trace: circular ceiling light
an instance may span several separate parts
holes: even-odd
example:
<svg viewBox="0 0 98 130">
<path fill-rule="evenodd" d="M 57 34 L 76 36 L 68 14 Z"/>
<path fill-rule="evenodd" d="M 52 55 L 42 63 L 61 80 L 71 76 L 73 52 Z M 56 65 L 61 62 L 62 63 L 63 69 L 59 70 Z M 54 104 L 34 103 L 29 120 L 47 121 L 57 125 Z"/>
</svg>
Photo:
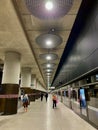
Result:
<svg viewBox="0 0 98 130">
<path fill-rule="evenodd" d="M 43 19 L 56 19 L 62 17 L 68 13 L 72 6 L 73 2 L 73 0 L 25 0 L 26 5 L 28 9 L 31 13 L 33 15 L 38 18 Z"/>
<path fill-rule="evenodd" d="M 42 67 L 45 68 L 55 68 L 53 67 L 57 64 L 53 63 L 46 63 L 42 64 Z"/>
<path fill-rule="evenodd" d="M 46 75 L 47 76 L 51 76 L 53 74 L 51 72 L 47 72 Z"/>
<path fill-rule="evenodd" d="M 36 43 L 42 48 L 51 49 L 56 47 L 62 43 L 62 38 L 60 36 L 53 34 L 42 34 L 36 38 Z"/>
<path fill-rule="evenodd" d="M 40 54 L 39 57 L 42 59 L 49 61 L 56 60 L 58 58 L 57 54 L 52 53 L 46 54 L 48 53 L 44 54 Z"/>
<path fill-rule="evenodd" d="M 45 4 L 46 9 L 48 10 L 52 10 L 53 9 L 53 5 L 52 1 L 47 1 Z"/>
<path fill-rule="evenodd" d="M 46 77 L 51 77 L 51 75 L 46 75 Z"/>
<path fill-rule="evenodd" d="M 52 77 L 50 76 L 46 76 L 46 78 L 50 79 Z"/>
<path fill-rule="evenodd" d="M 54 70 L 52 69 L 45 69 L 45 72 L 52 72 Z"/>
</svg>

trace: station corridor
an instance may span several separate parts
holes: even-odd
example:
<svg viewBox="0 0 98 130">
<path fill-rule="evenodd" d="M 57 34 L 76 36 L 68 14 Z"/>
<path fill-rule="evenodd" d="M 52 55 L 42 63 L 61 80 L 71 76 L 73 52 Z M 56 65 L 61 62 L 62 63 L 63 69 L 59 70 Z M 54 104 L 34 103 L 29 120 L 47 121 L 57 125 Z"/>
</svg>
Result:
<svg viewBox="0 0 98 130">
<path fill-rule="evenodd" d="M 65 106 L 65 105 L 58 101 L 57 108 L 53 109 L 52 106 L 52 100 L 51 95 L 49 95 L 47 103 L 45 100 L 45 97 L 41 103 L 40 99 L 36 100 L 38 101 L 32 102 L 31 102 L 28 108 L 28 111 L 26 112 L 24 112 L 23 107 L 21 107 L 18 109 L 18 113 L 14 115 L 4 116 L 0 116 L 0 130 L 2 129 L 3 130 L 96 130 L 96 128 L 95 128 L 81 118 L 71 110 Z"/>
</svg>

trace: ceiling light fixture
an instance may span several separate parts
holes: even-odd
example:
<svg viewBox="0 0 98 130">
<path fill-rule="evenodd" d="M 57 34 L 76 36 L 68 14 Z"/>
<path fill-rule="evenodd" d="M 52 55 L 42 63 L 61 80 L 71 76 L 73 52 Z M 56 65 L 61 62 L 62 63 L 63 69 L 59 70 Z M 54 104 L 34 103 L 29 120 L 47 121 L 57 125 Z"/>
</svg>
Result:
<svg viewBox="0 0 98 130">
<path fill-rule="evenodd" d="M 64 16 L 68 13 L 72 6 L 73 2 L 73 0 L 25 0 L 25 3 L 28 9 L 31 13 L 33 15 L 38 18 L 43 19 L 56 19 Z"/>
<path fill-rule="evenodd" d="M 53 63 L 46 63 L 42 64 L 42 67 L 45 68 L 55 68 L 53 67 L 57 64 Z"/>
<path fill-rule="evenodd" d="M 46 43 L 47 46 L 51 46 L 52 45 L 52 41 L 51 40 L 47 40 Z"/>
<path fill-rule="evenodd" d="M 47 55 L 46 58 L 46 60 L 51 60 L 51 56 Z"/>
<path fill-rule="evenodd" d="M 46 75 L 47 76 L 51 76 L 53 74 L 51 72 L 47 72 Z"/>
<path fill-rule="evenodd" d="M 51 64 L 47 64 L 47 68 L 50 68 L 51 66 Z"/>
<path fill-rule="evenodd" d="M 36 39 L 36 43 L 42 48 L 48 49 L 52 49 L 56 47 L 62 43 L 62 39 L 59 35 L 47 33 L 48 34 L 43 34 L 39 35 Z"/>
<path fill-rule="evenodd" d="M 49 53 L 47 54 L 46 52 L 45 54 L 41 54 L 38 56 L 42 59 L 49 61 L 56 60 L 58 57 L 58 55 L 53 53 Z"/>
<path fill-rule="evenodd" d="M 46 75 L 46 77 L 51 77 L 51 75 Z"/>
<path fill-rule="evenodd" d="M 47 69 L 44 71 L 48 72 L 52 72 L 54 70 L 50 69 Z"/>
<path fill-rule="evenodd" d="M 53 5 L 52 1 L 47 1 L 45 5 L 45 8 L 50 11 L 53 9 Z"/>
</svg>

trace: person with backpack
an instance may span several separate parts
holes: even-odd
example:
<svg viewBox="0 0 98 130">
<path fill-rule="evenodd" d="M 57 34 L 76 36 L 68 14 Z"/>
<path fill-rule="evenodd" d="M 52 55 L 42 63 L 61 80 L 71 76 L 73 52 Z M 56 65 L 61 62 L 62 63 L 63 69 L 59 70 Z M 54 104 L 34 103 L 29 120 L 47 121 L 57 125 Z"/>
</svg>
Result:
<svg viewBox="0 0 98 130">
<path fill-rule="evenodd" d="M 27 113 L 27 109 L 29 104 L 29 99 L 27 94 L 25 94 L 24 96 L 23 94 L 23 99 L 22 100 L 25 113 L 26 111 Z"/>
</svg>

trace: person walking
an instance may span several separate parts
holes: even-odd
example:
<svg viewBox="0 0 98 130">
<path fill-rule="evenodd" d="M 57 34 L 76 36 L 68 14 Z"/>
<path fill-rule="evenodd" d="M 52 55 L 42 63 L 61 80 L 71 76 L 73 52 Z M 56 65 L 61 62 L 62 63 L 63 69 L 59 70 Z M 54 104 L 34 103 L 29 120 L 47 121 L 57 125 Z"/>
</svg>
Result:
<svg viewBox="0 0 98 130">
<path fill-rule="evenodd" d="M 29 99 L 27 94 L 25 94 L 24 96 L 23 94 L 23 99 L 22 100 L 25 113 L 26 111 L 27 113 L 27 109 L 29 104 Z"/>
<path fill-rule="evenodd" d="M 46 101 L 47 103 L 48 93 L 45 94 Z"/>
<path fill-rule="evenodd" d="M 55 94 L 53 94 L 52 96 L 53 106 L 53 110 L 55 106 L 56 109 L 57 105 L 57 98 Z"/>
<path fill-rule="evenodd" d="M 44 96 L 42 92 L 41 94 L 41 101 L 43 101 L 43 96 Z"/>
</svg>

